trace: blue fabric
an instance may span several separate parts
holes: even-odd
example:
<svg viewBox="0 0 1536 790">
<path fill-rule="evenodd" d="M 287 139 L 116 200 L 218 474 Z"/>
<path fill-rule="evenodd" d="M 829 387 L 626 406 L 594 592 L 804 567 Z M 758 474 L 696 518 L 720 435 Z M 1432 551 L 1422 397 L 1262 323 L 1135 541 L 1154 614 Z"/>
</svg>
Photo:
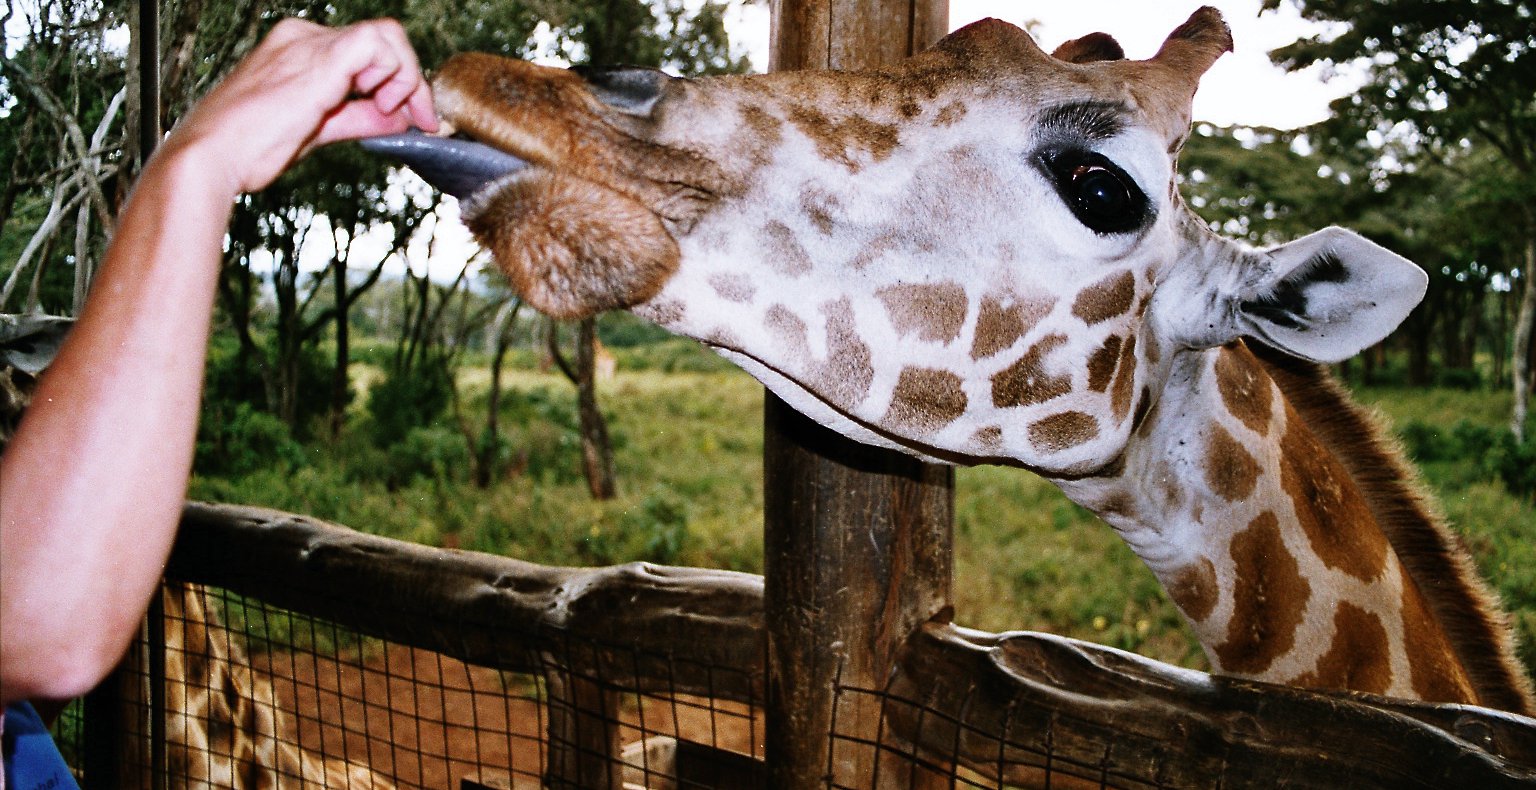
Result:
<svg viewBox="0 0 1536 790">
<path fill-rule="evenodd" d="M 44 723 L 29 703 L 21 702 L 12 704 L 5 709 L 3 723 L 3 753 L 5 784 L 6 790 L 80 790 Z"/>
</svg>

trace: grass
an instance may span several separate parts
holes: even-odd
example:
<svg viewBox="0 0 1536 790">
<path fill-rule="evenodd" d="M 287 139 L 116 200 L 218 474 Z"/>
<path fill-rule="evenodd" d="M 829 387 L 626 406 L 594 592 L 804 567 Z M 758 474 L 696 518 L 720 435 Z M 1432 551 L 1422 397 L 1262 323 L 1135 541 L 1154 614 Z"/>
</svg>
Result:
<svg viewBox="0 0 1536 790">
<path fill-rule="evenodd" d="M 741 372 L 682 365 L 670 372 L 626 369 L 600 389 L 615 444 L 620 495 L 610 503 L 591 502 L 576 463 L 572 388 L 559 376 L 526 369 L 509 372 L 503 419 L 511 438 L 508 473 L 487 489 L 476 488 L 450 462 L 390 485 L 373 472 L 390 459 L 369 443 L 358 424 L 337 444 L 305 448 L 306 462 L 256 471 L 234 478 L 196 477 L 193 497 L 277 507 L 404 539 L 497 553 L 546 564 L 602 564 L 637 559 L 757 572 L 762 568 L 761 386 Z M 1205 668 L 1204 656 L 1158 583 L 1110 529 L 1036 476 L 1003 467 L 960 468 L 957 475 L 954 597 L 958 623 L 990 630 L 1027 629 L 1055 632 L 1120 647 L 1183 666 Z M 1475 459 L 1428 464 L 1425 481 L 1514 615 L 1528 667 L 1536 655 L 1536 541 L 1536 509 L 1477 471 Z M 1365 390 L 1359 397 L 1396 425 L 1412 421 L 1447 426 L 1470 417 L 1496 427 L 1508 412 L 1508 395 L 1447 390 L 1392 390 Z M 473 369 L 461 377 L 465 413 L 483 409 L 486 372 Z"/>
</svg>

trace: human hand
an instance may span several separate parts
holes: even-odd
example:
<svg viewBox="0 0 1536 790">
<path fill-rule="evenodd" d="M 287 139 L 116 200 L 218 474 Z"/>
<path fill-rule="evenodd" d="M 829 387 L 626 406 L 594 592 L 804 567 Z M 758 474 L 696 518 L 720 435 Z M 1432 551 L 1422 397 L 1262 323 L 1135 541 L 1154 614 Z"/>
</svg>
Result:
<svg viewBox="0 0 1536 790">
<path fill-rule="evenodd" d="M 437 121 L 428 85 L 402 27 L 393 20 L 368 21 L 333 29 L 303 20 L 289 19 L 279 22 L 259 45 L 177 125 L 163 147 L 200 150 L 206 166 L 218 168 L 236 193 L 260 190 L 272 182 L 280 173 L 315 147 L 337 141 L 400 132 L 412 126 L 435 132 Z"/>
</svg>

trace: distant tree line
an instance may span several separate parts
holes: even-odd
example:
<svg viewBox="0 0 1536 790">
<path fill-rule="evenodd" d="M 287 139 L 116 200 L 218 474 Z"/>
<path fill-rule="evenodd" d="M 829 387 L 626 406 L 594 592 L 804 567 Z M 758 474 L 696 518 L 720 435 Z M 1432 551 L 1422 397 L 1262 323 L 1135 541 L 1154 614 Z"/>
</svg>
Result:
<svg viewBox="0 0 1536 790">
<path fill-rule="evenodd" d="M 339 435 L 352 395 L 348 374 L 358 303 L 383 282 L 385 266 L 413 243 L 431 238 L 441 197 L 424 187 L 417 188 L 353 146 L 341 145 L 318 150 L 267 190 L 240 198 L 228 234 L 219 290 L 216 342 L 230 353 L 217 355 L 207 399 L 213 410 L 243 404 L 284 422 L 297 436 L 322 429 Z M 94 267 L 143 158 L 136 141 L 140 118 L 137 4 L 120 0 L 20 0 L 8 4 L 0 20 L 8 32 L 0 80 L 0 311 L 74 314 L 82 303 Z M 541 0 L 162 0 L 159 40 L 162 128 L 168 128 L 282 17 L 297 16 L 334 25 L 381 16 L 399 18 L 428 68 L 458 51 L 487 51 L 517 57 L 540 51 L 573 62 L 597 61 L 660 66 L 685 75 L 743 71 L 746 58 L 732 55 L 723 22 L 729 1 Z M 519 311 L 500 307 L 514 297 L 494 275 L 479 283 L 468 268 L 447 285 L 409 268 L 392 299 L 395 349 L 369 407 L 402 412 L 377 420 L 384 441 L 399 439 L 391 425 L 435 418 L 453 398 L 452 367 L 470 337 L 508 340 Z M 594 496 L 612 495 L 612 470 L 600 410 L 581 409 Z M 590 349 L 575 349 L 568 370 L 584 404 L 595 404 Z M 474 444 L 488 448 L 477 459 L 494 457 L 497 427 L 493 415 Z M 302 264 L 306 245 L 333 250 L 318 272 Z M 590 325 L 576 330 L 577 346 L 596 337 Z"/>
<path fill-rule="evenodd" d="M 1335 104 L 1332 120 L 1299 131 L 1198 125 L 1181 158 L 1182 191 L 1190 205 L 1216 229 L 1263 247 L 1331 224 L 1348 225 L 1424 266 L 1433 281 L 1426 301 L 1387 343 L 1364 354 L 1349 372 L 1366 380 L 1511 387 L 1516 394 L 1512 429 L 1524 428 L 1533 373 L 1532 327 L 1536 319 L 1536 46 L 1532 0 L 1461 0 L 1426 4 L 1397 0 L 1262 0 L 1269 10 L 1290 2 L 1308 19 L 1338 22 L 1329 37 L 1300 41 L 1272 55 L 1289 70 L 1321 63 L 1360 70 L 1366 85 Z M 418 265 L 396 279 L 383 272 L 410 244 L 431 244 L 440 197 L 348 145 L 318 151 L 268 190 L 240 199 L 229 233 L 219 290 L 215 366 L 210 373 L 210 409 L 241 402 L 282 422 L 296 435 L 341 432 L 353 394 L 348 372 L 358 335 L 392 343 L 370 397 L 381 442 L 396 439 L 401 426 L 434 418 L 454 406 L 454 368 L 473 345 L 492 362 L 491 400 L 500 396 L 500 364 L 513 340 L 545 346 L 576 386 L 589 479 L 595 497 L 613 490 L 592 370 L 594 327 L 520 330 L 531 321 L 500 278 L 466 270 L 448 282 L 431 279 Z M 136 4 L 119 0 L 13 0 L 0 17 L 8 34 L 0 69 L 0 312 L 74 313 L 89 286 L 91 273 L 142 160 L 134 131 L 139 123 Z M 732 0 L 163 0 L 159 36 L 162 126 L 168 128 L 282 16 L 298 15 L 334 25 L 381 15 L 399 18 L 428 67 L 457 51 L 478 50 L 523 57 L 537 50 L 573 61 L 658 65 L 686 75 L 743 71 L 748 64 L 731 50 L 723 19 Z M 501 448 L 494 407 L 481 426 L 462 425 L 483 481 Z M 316 272 L 306 248 L 332 251 Z"/>
</svg>

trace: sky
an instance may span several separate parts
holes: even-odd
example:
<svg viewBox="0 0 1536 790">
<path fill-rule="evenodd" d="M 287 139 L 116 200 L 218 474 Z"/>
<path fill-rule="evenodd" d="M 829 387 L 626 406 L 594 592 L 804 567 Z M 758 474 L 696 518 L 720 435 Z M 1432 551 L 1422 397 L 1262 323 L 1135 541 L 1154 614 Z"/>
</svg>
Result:
<svg viewBox="0 0 1536 790">
<path fill-rule="evenodd" d="M 1203 78 L 1194 106 L 1194 119 L 1224 125 L 1257 125 L 1292 128 L 1326 119 L 1329 101 L 1353 91 L 1358 85 L 1345 75 L 1325 85 L 1319 68 L 1289 75 L 1269 62 L 1268 52 L 1301 38 L 1324 32 L 1325 28 L 1301 19 L 1292 6 L 1284 2 L 1279 10 L 1260 15 L 1260 0 L 1157 0 L 949 0 L 951 30 L 990 16 L 1020 25 L 1032 20 L 1038 22 L 1037 39 L 1048 52 L 1064 41 L 1093 32 L 1107 32 L 1116 38 L 1132 59 L 1151 58 L 1167 35 L 1203 4 L 1217 7 L 1233 31 L 1236 50 L 1223 56 Z M 736 10 L 727 24 L 734 45 L 743 47 L 760 71 L 767 67 L 769 3 L 761 1 Z"/>
</svg>

